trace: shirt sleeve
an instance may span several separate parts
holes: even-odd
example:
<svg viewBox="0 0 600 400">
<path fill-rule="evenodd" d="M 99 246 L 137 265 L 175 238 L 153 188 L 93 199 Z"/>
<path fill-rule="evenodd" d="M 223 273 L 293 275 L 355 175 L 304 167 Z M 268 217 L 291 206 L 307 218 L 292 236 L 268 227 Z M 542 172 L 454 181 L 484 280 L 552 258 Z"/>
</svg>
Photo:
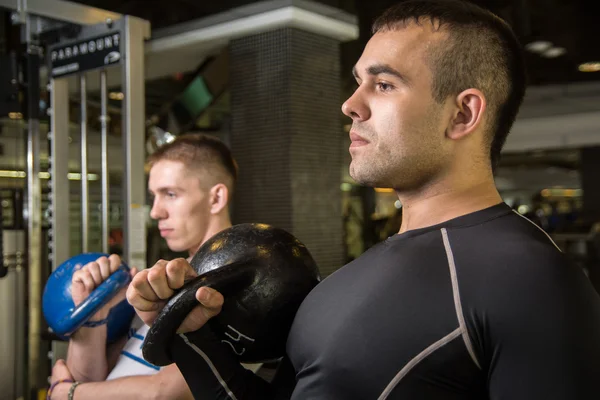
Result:
<svg viewBox="0 0 600 400">
<path fill-rule="evenodd" d="M 171 347 L 171 354 L 173 359 L 182 373 L 195 398 L 200 399 L 228 400 L 235 399 L 239 400 L 248 399 L 281 400 L 289 399 L 295 385 L 295 375 L 287 356 L 282 362 L 272 382 L 269 383 L 243 367 L 229 349 L 223 345 L 215 334 L 210 330 L 211 326 L 207 325 L 196 332 L 177 335 L 174 340 Z"/>
</svg>

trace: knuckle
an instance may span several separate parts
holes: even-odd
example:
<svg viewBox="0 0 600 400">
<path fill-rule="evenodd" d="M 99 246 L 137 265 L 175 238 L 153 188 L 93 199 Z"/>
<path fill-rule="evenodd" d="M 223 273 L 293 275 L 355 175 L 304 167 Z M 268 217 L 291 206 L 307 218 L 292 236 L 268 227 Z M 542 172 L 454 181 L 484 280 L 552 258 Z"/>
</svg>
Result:
<svg viewBox="0 0 600 400">
<path fill-rule="evenodd" d="M 185 260 L 181 258 L 178 258 L 173 260 L 166 265 L 166 268 L 168 273 L 179 274 L 183 273 L 185 270 Z"/>
<path fill-rule="evenodd" d="M 93 262 L 88 264 L 82 268 L 82 271 L 89 271 L 99 269 L 100 267 L 99 263 L 95 262 Z"/>
<path fill-rule="evenodd" d="M 106 256 L 103 256 L 99 257 L 96 261 L 96 263 L 100 263 L 105 262 L 108 260 Z"/>
<path fill-rule="evenodd" d="M 146 271 L 142 271 L 139 273 L 135 275 L 137 276 L 135 276 L 130 284 L 134 288 L 138 290 L 143 288 L 147 283 L 147 277 L 148 273 Z"/>
<path fill-rule="evenodd" d="M 164 280 L 164 273 L 162 270 L 156 269 L 152 268 L 154 269 L 149 270 L 147 276 L 147 280 L 154 283 L 154 282 L 158 282 L 162 280 Z"/>
<path fill-rule="evenodd" d="M 98 264 L 94 261 L 89 263 L 88 263 L 84 265 L 84 266 L 79 269 L 79 271 L 85 271 L 89 270 L 90 267 L 96 264 L 96 265 Z"/>
<path fill-rule="evenodd" d="M 112 269 L 116 269 L 120 266 L 121 262 L 120 257 L 117 255 L 111 255 L 109 259 L 108 260 L 109 263 L 108 263 L 111 268 Z"/>
<path fill-rule="evenodd" d="M 127 301 L 133 306 L 138 306 L 141 300 L 139 293 L 133 290 L 128 290 L 126 294 Z"/>
</svg>

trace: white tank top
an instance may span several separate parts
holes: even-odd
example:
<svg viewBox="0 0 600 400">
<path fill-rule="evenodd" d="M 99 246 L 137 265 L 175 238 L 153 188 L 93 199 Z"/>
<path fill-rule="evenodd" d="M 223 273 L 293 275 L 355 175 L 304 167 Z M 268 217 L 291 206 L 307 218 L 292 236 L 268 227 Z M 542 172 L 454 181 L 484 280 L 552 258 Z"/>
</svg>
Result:
<svg viewBox="0 0 600 400">
<path fill-rule="evenodd" d="M 143 322 L 136 314 L 133 319 L 128 335 L 129 339 L 122 350 L 115 366 L 109 374 L 106 380 L 110 380 L 126 376 L 143 375 L 152 375 L 157 373 L 161 368 L 153 365 L 143 359 L 142 350 L 142 345 L 149 328 Z"/>
</svg>

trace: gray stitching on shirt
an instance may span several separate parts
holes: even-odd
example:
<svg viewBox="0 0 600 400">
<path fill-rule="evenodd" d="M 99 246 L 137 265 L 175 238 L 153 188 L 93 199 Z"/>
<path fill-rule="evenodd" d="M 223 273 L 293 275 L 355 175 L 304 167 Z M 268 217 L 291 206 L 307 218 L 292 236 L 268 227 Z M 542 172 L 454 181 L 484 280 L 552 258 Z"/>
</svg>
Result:
<svg viewBox="0 0 600 400">
<path fill-rule="evenodd" d="M 464 317 L 461 302 L 458 284 L 455 262 L 451 246 L 449 242 L 447 230 L 443 227 L 441 231 L 446 252 L 448 260 L 453 290 L 454 301 L 459 324 L 464 342 L 472 359 L 478 368 L 481 369 L 480 365 L 477 360 L 471 340 L 469 336 Z"/>
<path fill-rule="evenodd" d="M 223 379 L 208 356 L 201 350 L 197 346 L 190 342 L 185 334 L 180 334 L 180 337 L 182 337 L 186 344 L 190 347 L 198 354 L 204 359 L 221 385 L 225 390 L 229 396 L 233 400 L 237 400 L 236 396 L 233 393 L 228 387 L 226 383 Z"/>
<path fill-rule="evenodd" d="M 559 247 L 545 230 L 544 230 L 535 223 L 528 218 L 522 215 L 518 212 L 514 210 L 512 210 L 514 213 L 534 226 L 543 233 L 545 234 L 545 235 L 556 248 L 561 252 L 563 251 L 559 248 Z"/>
<path fill-rule="evenodd" d="M 378 400 L 385 400 L 391 393 L 398 384 L 410 371 L 414 367 L 421 361 L 429 355 L 461 335 L 461 328 L 459 327 L 451 333 L 429 346 L 406 364 L 391 381 L 379 397 Z"/>
</svg>

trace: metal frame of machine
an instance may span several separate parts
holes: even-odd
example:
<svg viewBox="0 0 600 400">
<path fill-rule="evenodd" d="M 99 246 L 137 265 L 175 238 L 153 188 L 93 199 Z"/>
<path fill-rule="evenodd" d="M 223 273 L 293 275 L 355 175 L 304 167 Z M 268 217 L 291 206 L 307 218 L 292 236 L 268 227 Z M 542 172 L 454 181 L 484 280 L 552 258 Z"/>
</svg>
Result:
<svg viewBox="0 0 600 400">
<path fill-rule="evenodd" d="M 37 392 L 39 382 L 41 327 L 41 297 L 43 286 L 42 268 L 41 193 L 39 155 L 40 136 L 39 115 L 40 72 L 44 63 L 44 50 L 38 40 L 39 35 L 62 24 L 78 25 L 82 28 L 78 35 L 79 40 L 108 31 L 118 31 L 120 35 L 120 51 L 121 79 L 124 96 L 122 105 L 123 201 L 124 261 L 143 269 L 146 265 L 146 231 L 144 210 L 146 190 L 144 173 L 145 139 L 144 43 L 150 36 L 150 23 L 138 18 L 59 0 L 0 0 L 0 8 L 12 10 L 11 21 L 22 26 L 22 41 L 26 46 L 28 94 L 27 109 L 27 204 L 26 208 L 27 226 L 28 299 L 29 307 L 28 314 L 27 389 L 23 395 L 27 398 Z M 48 111 L 51 122 L 48 137 L 50 144 L 51 231 L 52 237 L 49 247 L 51 266 L 55 268 L 72 255 L 69 240 L 69 198 L 68 166 L 69 132 L 69 80 L 66 76 L 54 77 L 49 67 L 48 74 L 51 107 Z M 107 108 L 107 92 L 106 69 L 100 68 L 102 146 L 102 250 L 108 253 L 108 215 Z M 88 223 L 88 180 L 83 178 L 87 176 L 86 75 L 84 70 L 78 74 L 81 97 L 82 227 L 83 251 L 87 251 Z M 53 354 L 57 353 L 57 344 L 53 343 Z"/>
</svg>

